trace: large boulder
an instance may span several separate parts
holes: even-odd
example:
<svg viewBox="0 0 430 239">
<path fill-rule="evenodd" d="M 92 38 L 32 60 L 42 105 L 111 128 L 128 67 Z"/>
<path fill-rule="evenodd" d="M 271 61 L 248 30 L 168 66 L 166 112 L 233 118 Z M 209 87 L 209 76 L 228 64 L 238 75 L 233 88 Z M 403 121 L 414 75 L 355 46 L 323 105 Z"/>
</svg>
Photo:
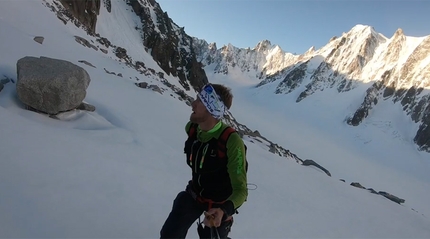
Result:
<svg viewBox="0 0 430 239">
<path fill-rule="evenodd" d="M 90 82 L 90 76 L 83 68 L 67 61 L 45 57 L 29 57 L 27 56 L 17 61 L 17 81 L 16 88 L 18 97 L 22 103 L 39 111 L 51 114 L 55 114 L 73 109 L 79 106 L 86 96 L 86 91 Z"/>
</svg>

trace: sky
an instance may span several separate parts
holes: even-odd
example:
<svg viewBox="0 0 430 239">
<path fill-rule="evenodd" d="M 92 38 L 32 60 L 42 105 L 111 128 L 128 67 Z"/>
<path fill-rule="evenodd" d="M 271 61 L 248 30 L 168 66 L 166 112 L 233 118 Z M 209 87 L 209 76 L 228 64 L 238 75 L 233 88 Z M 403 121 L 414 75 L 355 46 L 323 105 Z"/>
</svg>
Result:
<svg viewBox="0 0 430 239">
<path fill-rule="evenodd" d="M 313 0 L 185 0 L 181 1 L 171 0 L 157 0 L 161 7 L 177 25 L 185 28 L 187 34 L 210 42 L 216 42 L 218 48 L 230 43 L 240 48 L 255 47 L 258 42 L 267 39 L 274 45 L 278 45 L 286 52 L 302 54 L 314 45 L 317 50 L 328 43 L 332 36 L 341 36 L 342 32 L 347 32 L 353 27 L 358 24 L 373 26 L 377 31 L 390 39 L 398 28 L 403 29 L 405 35 L 418 37 L 430 35 L 430 13 L 430 1 L 424 0 Z"/>
<path fill-rule="evenodd" d="M 96 40 L 69 22 L 66 26 L 40 1 L 0 1 L 0 76 L 6 76 L 14 81 L 5 84 L 0 96 L 0 238 L 158 238 L 161 227 L 169 212 L 174 198 L 178 192 L 184 189 L 191 175 L 183 154 L 183 146 L 186 136 L 184 128 L 191 112 L 190 107 L 176 98 L 168 88 L 163 94 L 134 86 L 136 77 L 164 88 L 163 84 L 148 76 L 143 75 L 119 62 L 111 51 L 106 54 L 78 44 L 73 36 L 81 36 L 103 49 Z M 251 82 L 239 80 L 232 75 L 215 75 L 210 79 L 230 86 L 235 94 L 232 111 L 237 120 L 290 150 L 303 158 L 312 158 L 332 172 L 332 178 L 314 167 L 304 167 L 291 160 L 269 153 L 264 145 L 243 138 L 248 147 L 247 159 L 249 163 L 248 180 L 250 187 L 248 199 L 237 214 L 230 236 L 234 238 L 430 238 L 430 232 L 430 185 L 428 154 L 417 152 L 410 142 L 388 137 L 392 130 L 376 122 L 364 126 L 349 127 L 334 119 L 332 114 L 326 114 L 322 117 L 311 117 L 325 112 L 324 107 L 306 101 L 304 105 L 292 104 L 287 106 L 297 114 L 288 114 L 283 107 L 289 96 L 275 96 L 270 89 L 257 92 L 249 87 Z M 59 120 L 27 110 L 16 97 L 16 61 L 25 56 L 45 56 L 69 61 L 82 67 L 89 73 L 91 80 L 84 101 L 97 107 L 95 113 L 77 110 L 58 115 Z M 122 1 L 114 1 L 112 15 L 102 8 L 98 25 L 101 35 L 111 40 L 113 44 L 135 50 L 135 56 L 157 72 L 161 70 L 144 50 L 139 37 L 130 23 L 139 21 L 125 9 L 129 7 Z M 353 180 L 379 191 L 386 191 L 405 199 L 406 203 L 399 205 L 383 197 L 349 185 Z M 196 226 L 192 225 L 187 238 L 197 238 Z M 33 36 L 45 36 L 43 44 L 35 43 Z M 321 94 L 317 102 L 329 102 L 330 97 Z M 177 85 L 178 79 L 166 75 L 168 82 Z M 107 74 L 105 70 L 122 73 L 123 77 Z M 95 68 L 78 62 L 84 60 L 93 64 Z M 328 105 L 336 116 L 339 109 Z"/>
</svg>

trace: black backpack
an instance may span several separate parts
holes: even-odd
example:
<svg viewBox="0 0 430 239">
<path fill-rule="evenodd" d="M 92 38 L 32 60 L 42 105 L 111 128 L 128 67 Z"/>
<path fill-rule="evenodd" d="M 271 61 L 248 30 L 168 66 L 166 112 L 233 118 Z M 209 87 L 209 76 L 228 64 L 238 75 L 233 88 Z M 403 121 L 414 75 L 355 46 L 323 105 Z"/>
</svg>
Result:
<svg viewBox="0 0 430 239">
<path fill-rule="evenodd" d="M 218 158 L 225 158 L 226 156 L 227 147 L 226 145 L 229 137 L 232 133 L 237 132 L 233 127 L 227 126 L 221 134 L 219 138 L 218 137 L 217 154 Z M 188 137 L 187 141 L 191 139 L 195 139 L 197 136 L 197 132 L 198 124 L 193 123 L 192 122 L 188 131 Z M 244 143 L 245 153 L 244 151 L 245 159 L 245 167 L 246 173 L 248 170 L 248 163 L 246 155 L 247 151 L 247 147 Z"/>
</svg>

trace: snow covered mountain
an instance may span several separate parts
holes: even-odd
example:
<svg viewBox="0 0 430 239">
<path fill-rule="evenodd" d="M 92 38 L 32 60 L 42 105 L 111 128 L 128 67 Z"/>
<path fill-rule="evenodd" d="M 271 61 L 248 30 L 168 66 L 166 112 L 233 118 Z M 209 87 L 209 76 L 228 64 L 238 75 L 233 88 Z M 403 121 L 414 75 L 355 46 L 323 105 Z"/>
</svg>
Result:
<svg viewBox="0 0 430 239">
<path fill-rule="evenodd" d="M 276 86 L 273 94 L 297 94 L 296 100 L 297 104 L 305 99 L 312 100 L 312 94 L 322 94 L 330 89 L 335 89 L 338 93 L 333 100 L 340 101 L 345 100 L 346 92 L 352 92 L 357 96 L 353 99 L 350 115 L 345 115 L 347 124 L 357 126 L 367 118 L 372 117 L 371 113 L 382 109 L 377 104 L 382 101 L 390 101 L 389 107 L 396 107 L 401 106 L 401 110 L 410 117 L 418 126 L 413 139 L 419 150 L 430 152 L 430 36 L 418 38 L 405 36 L 399 28 L 392 38 L 388 38 L 377 32 L 370 26 L 358 25 L 340 37 L 333 37 L 327 45 L 316 51 L 313 47 L 300 56 L 284 52 L 276 45 L 272 45 L 269 41 L 265 40 L 259 43 L 252 49 L 241 49 L 230 45 L 217 49 L 215 43 L 209 44 L 202 40 L 194 39 L 194 45 L 198 60 L 213 70 L 215 74 L 228 74 L 236 68 L 250 77 L 258 78 L 262 81 L 255 87 L 260 88 Z M 360 104 L 355 103 L 359 97 Z"/>
<path fill-rule="evenodd" d="M 164 72 L 159 74 L 162 78 L 165 74 L 179 77 L 179 82 L 185 91 L 175 91 L 185 97 L 190 89 L 195 89 L 208 82 L 205 70 L 217 74 L 228 74 L 233 70 L 239 70 L 245 77 L 261 81 L 255 88 L 276 87 L 273 94 L 295 94 L 297 103 L 318 92 L 322 94 L 329 89 L 334 89 L 339 93 L 332 99 L 338 101 L 351 101 L 348 114 L 342 117 L 350 126 L 357 126 L 377 112 L 386 107 L 401 107 L 402 112 L 410 117 L 415 123 L 417 127 L 409 129 L 414 133 L 413 139 L 419 150 L 430 152 L 430 72 L 430 36 L 418 38 L 405 36 L 400 28 L 390 39 L 377 32 L 370 26 L 357 25 L 348 32 L 329 40 L 327 45 L 317 50 L 312 47 L 306 52 L 300 55 L 284 52 L 278 45 L 273 45 L 267 40 L 262 41 L 253 48 L 239 49 L 230 44 L 217 50 L 216 42 L 209 44 L 204 40 L 187 35 L 183 28 L 177 26 L 161 8 L 157 2 L 152 0 L 128 0 L 126 2 L 139 19 L 141 23 L 134 23 L 134 28 L 141 36 L 144 46 Z M 71 21 L 78 25 L 82 24 L 89 34 L 99 37 L 98 41 L 110 47 L 110 40 L 96 33 L 95 26 L 101 3 L 108 12 L 115 11 L 112 7 L 111 0 L 97 1 L 81 1 L 59 0 L 52 8 L 63 21 Z M 142 61 L 134 61 L 130 53 L 134 49 L 125 49 L 119 45 L 114 45 L 116 56 L 135 68 L 145 67 Z M 381 101 L 390 101 L 389 105 L 379 106 Z M 344 97 L 349 92 L 356 95 L 352 98 Z M 252 130 L 246 129 L 244 133 L 249 134 Z"/>
<path fill-rule="evenodd" d="M 72 23 L 86 30 L 87 34 L 96 39 L 97 45 L 82 37 L 76 37 L 77 42 L 89 48 L 101 51 L 106 54 L 112 52 L 114 57 L 139 73 L 152 78 L 157 81 L 162 93 L 166 89 L 173 91 L 177 98 L 190 105 L 194 94 L 194 90 L 209 82 L 201 63 L 197 61 L 196 54 L 193 47 L 195 39 L 189 36 L 168 17 L 167 13 L 163 12 L 158 3 L 151 0 L 128 0 L 123 3 L 129 8 L 125 9 L 117 9 L 112 6 L 111 0 L 97 1 L 89 1 L 56 0 L 43 2 L 51 9 L 64 24 Z M 109 29 L 95 29 L 96 21 L 103 21 L 110 22 L 113 30 L 116 23 L 112 22 L 112 19 L 99 17 L 100 11 L 107 11 L 106 15 L 115 15 L 124 10 L 128 16 L 121 12 L 120 17 L 133 18 L 128 22 L 132 35 L 138 34 L 141 41 L 133 44 L 143 44 L 145 49 L 151 56 L 150 62 L 156 62 L 161 71 L 157 71 L 145 64 L 149 63 L 134 59 L 140 59 L 142 55 L 137 53 L 135 48 L 127 48 L 128 44 L 123 40 L 129 37 L 119 35 Z M 265 142 L 267 149 L 271 152 L 294 160 L 301 164 L 303 160 L 293 153 L 263 136 L 257 131 L 249 129 L 246 125 L 237 122 L 233 115 L 228 111 L 227 122 L 236 128 L 240 133 L 260 142 Z M 148 87 L 148 82 L 142 82 L 139 77 L 135 77 L 137 87 Z M 105 70 L 108 74 L 122 74 L 115 72 Z M 173 78 L 167 81 L 166 77 Z"/>
</svg>

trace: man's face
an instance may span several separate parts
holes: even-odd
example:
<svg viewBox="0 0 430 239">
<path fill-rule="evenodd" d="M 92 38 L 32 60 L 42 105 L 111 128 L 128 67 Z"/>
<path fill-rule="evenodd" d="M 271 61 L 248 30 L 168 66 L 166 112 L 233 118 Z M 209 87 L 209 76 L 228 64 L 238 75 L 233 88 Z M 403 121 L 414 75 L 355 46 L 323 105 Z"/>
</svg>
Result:
<svg viewBox="0 0 430 239">
<path fill-rule="evenodd" d="M 196 100 L 193 101 L 191 105 L 192 107 L 192 112 L 190 116 L 190 121 L 194 123 L 199 123 L 204 122 L 207 118 L 211 116 L 210 114 L 204 105 L 201 101 L 199 97 L 197 95 Z"/>
</svg>

